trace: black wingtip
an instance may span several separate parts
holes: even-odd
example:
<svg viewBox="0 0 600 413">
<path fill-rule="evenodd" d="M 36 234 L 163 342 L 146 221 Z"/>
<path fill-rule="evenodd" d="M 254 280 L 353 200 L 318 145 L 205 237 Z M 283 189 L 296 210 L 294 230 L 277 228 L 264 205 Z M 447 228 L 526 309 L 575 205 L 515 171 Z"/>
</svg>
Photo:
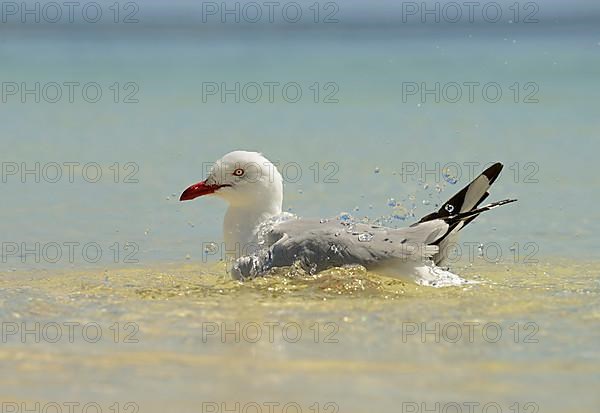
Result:
<svg viewBox="0 0 600 413">
<path fill-rule="evenodd" d="M 486 169 L 482 174 L 486 176 L 488 179 L 490 183 L 490 185 L 497 179 L 501 172 L 503 168 L 503 164 L 499 162 L 496 162 L 496 163 Z"/>
<path fill-rule="evenodd" d="M 499 162 L 496 162 L 485 170 L 482 174 L 486 176 L 490 182 L 490 185 L 497 179 L 501 172 L 503 168 L 503 164 Z"/>
</svg>

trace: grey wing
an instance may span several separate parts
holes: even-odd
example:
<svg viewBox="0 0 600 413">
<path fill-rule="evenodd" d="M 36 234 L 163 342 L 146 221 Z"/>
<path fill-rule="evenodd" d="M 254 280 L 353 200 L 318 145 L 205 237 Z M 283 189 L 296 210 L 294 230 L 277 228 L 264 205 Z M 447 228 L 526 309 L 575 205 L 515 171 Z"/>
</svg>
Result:
<svg viewBox="0 0 600 413">
<path fill-rule="evenodd" d="M 247 278 L 262 274 L 272 267 L 286 267 L 298 262 L 303 268 L 312 273 L 321 271 L 328 268 L 357 264 L 369 268 L 374 267 L 390 259 L 416 261 L 433 256 L 438 252 L 438 247 L 430 244 L 446 233 L 448 226 L 443 220 L 433 220 L 414 227 L 395 229 L 373 226 L 366 224 L 356 224 L 348 225 L 337 220 L 324 222 L 316 220 L 300 219 L 283 222 L 277 225 L 269 232 L 267 243 L 271 247 L 251 257 L 243 257 L 235 262 L 232 273 L 238 278 Z"/>
</svg>

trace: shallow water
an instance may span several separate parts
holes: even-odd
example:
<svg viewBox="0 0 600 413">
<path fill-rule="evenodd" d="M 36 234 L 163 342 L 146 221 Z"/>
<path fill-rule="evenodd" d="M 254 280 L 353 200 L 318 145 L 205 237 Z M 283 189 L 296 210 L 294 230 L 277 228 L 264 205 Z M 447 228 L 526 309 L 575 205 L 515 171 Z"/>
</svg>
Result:
<svg viewBox="0 0 600 413">
<path fill-rule="evenodd" d="M 134 402 L 143 411 L 211 412 L 209 402 L 230 402 L 225 408 L 241 410 L 256 402 L 298 403 L 305 412 L 316 402 L 325 408 L 348 412 L 409 410 L 413 402 L 430 409 L 451 408 L 450 402 L 496 403 L 506 412 L 518 402 L 522 411 L 558 412 L 563 411 L 596 412 L 599 405 L 600 355 L 598 348 L 600 316 L 599 264 L 557 260 L 534 265 L 496 264 L 477 262 L 454 267 L 462 276 L 480 283 L 466 286 L 436 289 L 414 285 L 368 273 L 362 268 L 335 269 L 311 277 L 298 270 L 283 270 L 273 277 L 242 283 L 230 281 L 221 274 L 222 266 L 191 265 L 85 272 L 64 271 L 58 274 L 0 274 L 0 317 L 18 322 L 18 333 L 3 323 L 4 340 L 0 352 L 4 373 L 0 379 L 0 399 L 15 401 L 95 401 L 106 409 L 114 402 Z M 21 337 L 25 326 L 35 332 L 34 322 L 40 322 L 38 344 L 34 333 Z M 82 323 L 73 327 L 72 344 L 64 322 Z M 59 329 L 65 334 L 57 343 L 51 343 Z M 103 337 L 96 342 L 98 329 Z"/>
</svg>

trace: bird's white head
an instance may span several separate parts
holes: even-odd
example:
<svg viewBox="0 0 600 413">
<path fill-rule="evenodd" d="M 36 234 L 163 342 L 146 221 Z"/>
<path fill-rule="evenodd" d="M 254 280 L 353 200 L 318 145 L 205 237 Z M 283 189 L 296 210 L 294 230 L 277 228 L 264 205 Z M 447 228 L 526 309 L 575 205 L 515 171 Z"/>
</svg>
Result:
<svg viewBox="0 0 600 413">
<path fill-rule="evenodd" d="M 215 195 L 227 201 L 229 205 L 224 224 L 224 235 L 226 243 L 240 242 L 245 243 L 254 241 L 258 227 L 263 221 L 281 213 L 283 198 L 283 180 L 281 174 L 273 164 L 260 153 L 245 151 L 235 151 L 227 154 L 215 162 L 205 180 L 190 186 L 181 194 L 180 201 L 190 200 L 205 195 Z"/>
<path fill-rule="evenodd" d="M 227 154 L 213 164 L 206 179 L 187 188 L 180 197 L 181 201 L 190 200 L 205 195 L 215 195 L 225 200 L 232 206 L 251 206 L 264 203 L 265 200 L 278 203 L 282 202 L 283 187 L 281 175 L 275 166 L 260 153 L 245 151 L 235 151 Z"/>
</svg>

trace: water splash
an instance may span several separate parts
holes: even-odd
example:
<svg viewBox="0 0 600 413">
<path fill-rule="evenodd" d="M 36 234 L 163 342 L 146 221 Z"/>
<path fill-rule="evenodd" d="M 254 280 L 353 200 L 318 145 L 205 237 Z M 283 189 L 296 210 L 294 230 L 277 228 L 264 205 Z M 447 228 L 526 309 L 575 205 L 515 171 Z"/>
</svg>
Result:
<svg viewBox="0 0 600 413">
<path fill-rule="evenodd" d="M 442 175 L 445 181 L 453 185 L 457 183 L 458 182 L 458 178 L 447 169 L 445 169 L 442 173 Z"/>
</svg>

